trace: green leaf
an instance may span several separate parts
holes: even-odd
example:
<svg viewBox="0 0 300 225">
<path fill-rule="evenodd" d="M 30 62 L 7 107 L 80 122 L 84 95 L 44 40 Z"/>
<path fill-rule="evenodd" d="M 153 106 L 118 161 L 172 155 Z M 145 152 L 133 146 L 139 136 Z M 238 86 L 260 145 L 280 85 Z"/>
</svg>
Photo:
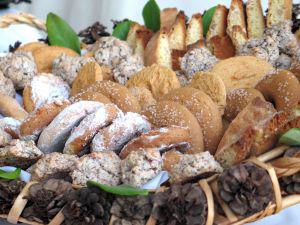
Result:
<svg viewBox="0 0 300 225">
<path fill-rule="evenodd" d="M 121 40 L 126 40 L 128 33 L 130 29 L 130 27 L 133 23 L 133 21 L 127 20 L 129 21 L 124 21 L 118 24 L 113 31 L 112 36 L 113 36 Z"/>
<path fill-rule="evenodd" d="M 112 186 L 101 184 L 97 183 L 99 182 L 92 181 L 88 181 L 87 184 L 88 187 L 94 186 L 99 188 L 106 192 L 111 193 L 117 195 L 128 196 L 147 195 L 149 194 L 148 190 L 137 188 L 127 185 Z"/>
<path fill-rule="evenodd" d="M 298 128 L 292 128 L 280 137 L 279 142 L 279 143 L 284 144 L 290 146 L 300 146 L 300 129 Z"/>
<path fill-rule="evenodd" d="M 11 180 L 14 180 L 19 178 L 21 173 L 21 169 L 19 168 L 17 168 L 17 169 L 11 172 L 7 172 L 3 170 L 0 170 L 0 178 Z"/>
<path fill-rule="evenodd" d="M 75 51 L 79 54 L 81 53 L 80 48 L 80 42 L 78 37 L 74 30 L 70 27 L 68 23 L 58 16 L 53 13 L 49 13 L 47 16 L 46 25 L 49 41 L 51 45 L 62 46 L 68 48 L 69 48 Z"/>
<path fill-rule="evenodd" d="M 205 37 L 207 33 L 212 20 L 214 14 L 217 8 L 217 6 L 215 6 L 211 8 L 205 12 L 202 19 L 203 23 L 203 29 L 204 35 Z"/>
<path fill-rule="evenodd" d="M 160 29 L 160 9 L 155 0 L 149 0 L 144 7 L 142 13 L 145 25 L 148 28 L 155 32 L 159 31 Z"/>
</svg>

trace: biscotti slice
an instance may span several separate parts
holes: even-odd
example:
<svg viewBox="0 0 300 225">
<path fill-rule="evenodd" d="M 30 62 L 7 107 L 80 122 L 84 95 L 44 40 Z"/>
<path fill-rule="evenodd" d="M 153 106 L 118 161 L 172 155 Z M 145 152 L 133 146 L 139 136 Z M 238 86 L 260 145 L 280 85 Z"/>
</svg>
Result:
<svg viewBox="0 0 300 225">
<path fill-rule="evenodd" d="M 228 15 L 227 20 L 227 32 L 229 36 L 232 36 L 233 28 L 235 25 L 240 26 L 242 30 L 245 34 L 247 36 L 246 24 L 245 17 L 243 2 L 242 0 L 232 0 Z"/>
<path fill-rule="evenodd" d="M 195 43 L 200 40 L 203 40 L 203 30 L 202 15 L 199 13 L 195 14 L 194 14 L 190 20 L 186 31 L 186 46 L 188 46 Z"/>
<path fill-rule="evenodd" d="M 244 46 L 248 39 L 245 32 L 243 31 L 241 26 L 237 25 L 233 26 L 231 34 L 231 38 L 234 46 L 235 46 L 236 50 L 237 49 L 243 48 L 241 47 Z"/>
<path fill-rule="evenodd" d="M 168 31 L 163 28 L 153 36 L 148 43 L 145 50 L 145 65 L 148 66 L 153 65 L 151 64 L 156 64 L 164 66 L 171 68 L 172 66 L 171 50 L 170 49 L 168 37 Z"/>
<path fill-rule="evenodd" d="M 74 128 L 70 136 L 66 142 L 63 153 L 68 154 L 72 154 L 81 155 L 96 133 L 101 129 L 112 123 L 113 120 L 124 115 L 122 112 L 116 105 L 112 104 L 107 104 L 102 106 L 97 110 L 93 113 L 85 117 L 76 128 Z"/>
<path fill-rule="evenodd" d="M 136 44 L 137 30 L 139 30 L 143 28 L 145 26 L 143 26 L 139 24 L 134 22 L 134 23 L 131 24 L 126 40 L 126 41 L 128 44 L 132 49 L 133 51 L 135 48 Z"/>
<path fill-rule="evenodd" d="M 248 0 L 246 5 L 247 21 L 248 37 L 249 39 L 256 38 L 261 38 L 264 32 L 265 26 L 265 19 L 263 13 L 261 2 L 261 0 Z"/>
<path fill-rule="evenodd" d="M 180 11 L 177 15 L 176 19 L 169 32 L 168 35 L 170 49 L 181 50 L 185 50 L 186 48 L 186 30 L 185 15 L 183 11 Z"/>
<path fill-rule="evenodd" d="M 145 49 L 149 41 L 153 35 L 153 32 L 151 30 L 147 29 L 138 29 L 136 33 L 136 44 L 134 50 L 134 54 L 139 55 L 144 61 L 145 53 Z"/>
<path fill-rule="evenodd" d="M 235 56 L 236 50 L 231 38 L 227 35 L 222 37 L 218 36 L 215 36 L 210 39 L 208 44 L 213 55 L 219 59 L 226 59 Z"/>
<path fill-rule="evenodd" d="M 0 166 L 12 166 L 19 167 L 23 169 L 26 169 L 40 159 L 43 155 L 43 153 L 38 149 L 33 141 L 22 141 L 18 139 L 16 139 L 11 141 L 8 145 L 3 148 L 0 148 Z"/>
<path fill-rule="evenodd" d="M 162 10 L 160 14 L 160 21 L 161 25 L 160 27 L 165 29 L 170 30 L 176 19 L 178 12 L 177 8 L 166 8 Z"/>
<path fill-rule="evenodd" d="M 72 129 L 86 116 L 92 113 L 96 110 L 102 106 L 102 104 L 98 102 L 90 101 L 81 101 L 73 104 L 67 107 L 57 115 L 53 121 L 44 129 L 39 138 L 38 143 L 38 148 L 42 150 L 44 153 L 57 152 L 62 151 L 65 143 L 70 134 Z"/>
<path fill-rule="evenodd" d="M 226 35 L 227 21 L 228 10 L 225 6 L 221 5 L 218 5 L 213 16 L 212 20 L 207 33 L 206 37 L 207 43 L 212 37 L 216 36 L 218 36 L 222 37 Z"/>
<path fill-rule="evenodd" d="M 70 102 L 67 100 L 59 101 L 60 100 L 47 104 L 45 104 L 28 115 L 28 116 L 22 123 L 20 127 L 20 135 L 22 139 L 25 139 L 36 140 L 38 136 L 46 126 L 48 126 L 57 115 L 66 107 L 70 105 Z"/>
<path fill-rule="evenodd" d="M 269 3 L 267 18 L 267 27 L 270 27 L 284 21 L 285 20 L 291 20 L 292 18 L 292 5 L 293 1 L 291 0 L 270 0 Z"/>
</svg>

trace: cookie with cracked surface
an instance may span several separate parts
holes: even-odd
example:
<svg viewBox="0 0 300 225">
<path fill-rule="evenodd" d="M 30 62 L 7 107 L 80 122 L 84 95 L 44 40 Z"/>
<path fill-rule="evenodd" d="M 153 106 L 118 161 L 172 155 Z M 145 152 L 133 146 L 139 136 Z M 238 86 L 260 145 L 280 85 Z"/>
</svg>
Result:
<svg viewBox="0 0 300 225">
<path fill-rule="evenodd" d="M 143 87 L 132 87 L 128 89 L 130 90 L 129 91 L 135 96 L 139 103 L 142 109 L 146 109 L 148 106 L 153 105 L 157 102 L 156 101 L 153 96 L 151 92 L 147 88 Z"/>
</svg>

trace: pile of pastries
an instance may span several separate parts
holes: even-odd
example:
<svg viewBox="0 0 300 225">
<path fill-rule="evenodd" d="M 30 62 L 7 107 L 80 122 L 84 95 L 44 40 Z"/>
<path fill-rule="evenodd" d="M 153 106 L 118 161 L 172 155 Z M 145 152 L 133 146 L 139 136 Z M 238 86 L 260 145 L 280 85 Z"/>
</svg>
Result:
<svg viewBox="0 0 300 225">
<path fill-rule="evenodd" d="M 161 11 L 161 29 L 156 33 L 137 23 L 132 24 L 126 42 L 111 36 L 99 38 L 95 43 L 83 46 L 84 54 L 80 55 L 70 49 L 38 42 L 28 43 L 0 58 L 0 113 L 4 116 L 0 121 L 0 166 L 10 166 L 19 167 L 30 172 L 32 181 L 40 181 L 55 178 L 71 180 L 73 185 L 85 186 L 87 181 L 92 180 L 112 186 L 123 184 L 141 187 L 164 171 L 168 171 L 170 183 L 188 182 L 203 176 L 218 173 L 252 156 L 257 156 L 275 147 L 280 136 L 291 128 L 299 127 L 300 87 L 300 43 L 291 30 L 291 1 L 280 1 L 270 0 L 266 24 L 259 0 L 248 0 L 245 12 L 242 0 L 233 0 L 229 10 L 224 6 L 218 5 L 205 39 L 203 33 L 201 14 L 194 14 L 186 26 L 184 12 L 171 8 Z M 15 99 L 21 97 L 23 103 Z"/>
</svg>

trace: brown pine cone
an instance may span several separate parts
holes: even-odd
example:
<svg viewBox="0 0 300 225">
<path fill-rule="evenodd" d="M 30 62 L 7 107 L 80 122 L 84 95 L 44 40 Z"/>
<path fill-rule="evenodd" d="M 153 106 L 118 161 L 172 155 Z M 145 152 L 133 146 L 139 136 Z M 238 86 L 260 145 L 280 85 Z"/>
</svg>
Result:
<svg viewBox="0 0 300 225">
<path fill-rule="evenodd" d="M 66 218 L 64 224 L 67 225 L 105 225 L 109 223 L 110 215 L 110 211 L 112 204 L 113 200 L 113 196 L 110 194 L 102 191 L 98 188 L 94 187 L 89 187 L 73 191 L 69 194 L 67 204 L 63 209 L 63 213 Z"/>
<path fill-rule="evenodd" d="M 207 213 L 207 202 L 206 197 L 203 191 L 199 186 L 195 184 L 188 183 L 183 185 L 181 184 L 174 184 L 168 189 L 166 191 L 154 194 L 153 199 L 153 203 L 152 216 L 157 220 L 157 224 L 164 225 L 187 225 L 185 224 L 194 225 L 201 225 L 206 223 Z"/>
<path fill-rule="evenodd" d="M 288 194 L 300 194 L 300 172 L 297 173 L 293 175 L 280 178 L 279 181 L 281 189 L 282 190 Z M 289 150 L 285 152 L 284 156 L 288 157 L 292 157 L 299 152 L 300 152 L 300 147 L 293 147 L 295 148 L 290 148 Z"/>
<path fill-rule="evenodd" d="M 0 179 L 0 214 L 8 214 L 15 200 L 26 184 L 25 182 L 18 180 L 4 180 Z"/>
<path fill-rule="evenodd" d="M 66 203 L 66 197 L 72 189 L 72 184 L 63 180 L 54 179 L 50 179 L 41 183 L 33 184 L 29 189 L 28 196 L 24 197 L 28 199 L 28 207 L 25 208 L 21 216 L 29 220 L 34 221 L 41 223 L 49 223 L 54 216 L 61 210 Z"/>
<path fill-rule="evenodd" d="M 145 224 L 151 213 L 152 207 L 151 199 L 149 195 L 147 196 L 125 197 L 118 197 L 116 198 L 110 211 L 112 215 L 116 216 L 117 218 L 113 223 L 113 225 L 123 225 L 128 224 L 137 225 L 141 225 Z"/>
<path fill-rule="evenodd" d="M 247 216 L 251 215 L 264 209 L 270 202 L 274 202 L 274 194 L 272 182 L 269 175 L 267 171 L 263 169 L 252 163 L 248 162 L 249 163 L 243 163 L 233 166 L 226 171 L 219 177 L 218 184 L 220 197 L 228 204 L 232 211 L 238 215 Z"/>
</svg>

